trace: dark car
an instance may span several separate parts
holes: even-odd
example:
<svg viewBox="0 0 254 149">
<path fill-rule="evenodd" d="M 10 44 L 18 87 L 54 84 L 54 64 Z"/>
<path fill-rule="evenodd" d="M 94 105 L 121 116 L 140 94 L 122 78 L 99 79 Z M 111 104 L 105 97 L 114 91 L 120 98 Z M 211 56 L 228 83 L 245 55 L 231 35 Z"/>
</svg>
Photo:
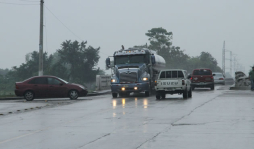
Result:
<svg viewBox="0 0 254 149">
<path fill-rule="evenodd" d="M 24 96 L 24 97 L 27 101 L 31 101 L 35 98 L 55 98 L 68 97 L 71 99 L 76 99 L 80 96 L 86 96 L 87 94 L 87 90 L 82 85 L 69 83 L 66 81 L 60 78 L 53 76 L 37 76 L 28 79 L 22 82 L 16 82 L 15 85 L 16 87 L 15 92 L 16 96 Z"/>
<path fill-rule="evenodd" d="M 209 69 L 203 68 L 205 69 L 194 69 L 191 76 L 191 82 L 192 90 L 194 90 L 196 88 L 203 88 L 207 87 L 212 89 L 210 90 L 214 90 L 214 78 L 211 70 Z"/>
</svg>

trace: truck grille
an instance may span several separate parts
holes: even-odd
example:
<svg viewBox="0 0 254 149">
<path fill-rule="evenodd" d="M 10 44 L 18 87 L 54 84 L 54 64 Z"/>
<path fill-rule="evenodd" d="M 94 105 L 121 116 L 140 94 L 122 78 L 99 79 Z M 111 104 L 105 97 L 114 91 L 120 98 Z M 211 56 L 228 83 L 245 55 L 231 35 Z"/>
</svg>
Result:
<svg viewBox="0 0 254 149">
<path fill-rule="evenodd" d="M 123 72 L 125 73 L 120 73 L 120 83 L 125 82 L 136 82 L 137 80 L 137 73 L 135 72 L 127 73 Z"/>
</svg>

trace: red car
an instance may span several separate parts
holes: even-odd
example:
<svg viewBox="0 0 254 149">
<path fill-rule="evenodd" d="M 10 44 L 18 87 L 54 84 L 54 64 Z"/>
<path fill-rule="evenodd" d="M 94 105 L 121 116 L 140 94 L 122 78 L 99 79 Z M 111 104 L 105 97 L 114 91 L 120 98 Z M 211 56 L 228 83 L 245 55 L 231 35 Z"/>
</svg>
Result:
<svg viewBox="0 0 254 149">
<path fill-rule="evenodd" d="M 214 79 L 212 71 L 209 69 L 194 69 L 191 76 L 191 86 L 193 91 L 196 88 L 203 87 L 201 88 L 207 87 L 212 89 L 210 90 L 214 90 Z"/>
<path fill-rule="evenodd" d="M 15 92 L 16 96 L 24 96 L 24 97 L 27 101 L 31 101 L 35 98 L 55 98 L 68 97 L 71 99 L 76 99 L 80 96 L 86 96 L 87 94 L 87 90 L 82 85 L 69 83 L 66 81 L 60 78 L 53 76 L 37 76 L 28 79 L 22 82 L 16 82 L 15 85 L 16 87 Z"/>
</svg>

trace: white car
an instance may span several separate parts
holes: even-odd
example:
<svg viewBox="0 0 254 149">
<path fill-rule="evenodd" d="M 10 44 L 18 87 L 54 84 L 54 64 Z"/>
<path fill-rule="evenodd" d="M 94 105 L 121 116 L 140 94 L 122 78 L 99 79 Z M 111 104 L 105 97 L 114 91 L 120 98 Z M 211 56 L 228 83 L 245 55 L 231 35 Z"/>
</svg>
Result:
<svg viewBox="0 0 254 149">
<path fill-rule="evenodd" d="M 191 76 L 189 74 L 189 77 L 186 70 L 178 69 L 163 69 L 165 70 L 161 70 L 156 81 L 156 87 L 155 85 L 156 95 L 156 99 L 164 99 L 167 93 L 168 94 L 182 94 L 185 99 L 189 97 L 192 97 L 191 81 L 190 80 Z"/>
</svg>

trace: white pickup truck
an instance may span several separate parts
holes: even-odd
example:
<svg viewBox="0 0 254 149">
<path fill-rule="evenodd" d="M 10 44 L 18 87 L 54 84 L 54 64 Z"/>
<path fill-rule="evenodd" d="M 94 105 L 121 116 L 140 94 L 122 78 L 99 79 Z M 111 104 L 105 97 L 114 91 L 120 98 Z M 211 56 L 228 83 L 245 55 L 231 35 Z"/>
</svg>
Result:
<svg viewBox="0 0 254 149">
<path fill-rule="evenodd" d="M 182 94 L 185 99 L 189 97 L 192 97 L 191 81 L 190 80 L 191 76 L 188 76 L 187 72 L 186 70 L 176 69 L 164 69 L 162 70 L 161 70 L 155 83 L 156 84 L 155 88 L 156 92 L 156 99 L 164 99 L 167 93 L 168 94 Z"/>
</svg>

